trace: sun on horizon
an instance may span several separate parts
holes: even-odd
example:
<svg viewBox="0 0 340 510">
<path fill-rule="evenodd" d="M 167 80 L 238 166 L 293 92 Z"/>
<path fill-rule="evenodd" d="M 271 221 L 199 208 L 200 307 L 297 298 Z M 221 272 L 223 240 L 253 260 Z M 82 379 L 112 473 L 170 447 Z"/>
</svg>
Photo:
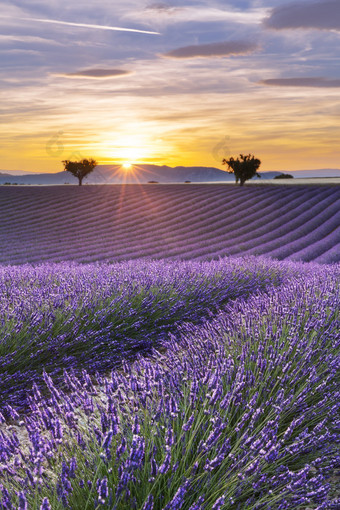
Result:
<svg viewBox="0 0 340 510">
<path fill-rule="evenodd" d="M 126 170 L 130 170 L 132 167 L 132 163 L 130 162 L 125 162 L 122 164 L 122 168 L 124 168 Z"/>
</svg>

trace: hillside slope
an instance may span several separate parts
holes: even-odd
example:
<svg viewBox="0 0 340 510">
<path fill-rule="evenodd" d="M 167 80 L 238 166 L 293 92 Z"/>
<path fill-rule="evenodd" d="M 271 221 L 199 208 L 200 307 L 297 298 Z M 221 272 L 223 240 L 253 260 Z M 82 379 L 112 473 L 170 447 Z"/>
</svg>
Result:
<svg viewBox="0 0 340 510">
<path fill-rule="evenodd" d="M 145 184 L 151 181 L 162 183 L 182 183 L 189 181 L 194 183 L 203 182 L 235 182 L 234 175 L 230 174 L 224 169 L 222 170 L 218 168 L 201 166 L 189 167 L 179 166 L 175 167 L 146 164 L 134 165 L 129 171 L 118 165 L 98 165 L 93 173 L 88 176 L 85 182 L 89 184 Z M 77 179 L 70 174 L 64 171 L 52 173 L 42 173 L 14 172 L 4 170 L 0 170 L 0 184 L 49 185 L 77 184 Z M 283 173 L 289 173 L 298 179 L 302 178 L 340 178 L 340 169 L 321 169 L 292 171 L 284 168 Z M 261 182 L 272 179 L 281 174 L 281 171 L 260 171 L 261 178 Z M 253 182 L 259 182 L 257 177 L 253 177 Z"/>
<path fill-rule="evenodd" d="M 85 182 L 89 184 L 145 184 L 151 181 L 162 183 L 184 183 L 185 181 L 196 182 L 235 182 L 234 176 L 226 171 L 212 167 L 187 167 L 181 166 L 175 167 L 141 164 L 143 165 L 134 165 L 132 169 L 127 170 L 118 165 L 100 165 L 96 167 L 95 171 L 88 176 Z M 64 171 L 53 173 L 43 173 L 16 175 L 12 175 L 0 172 L 0 184 L 5 184 L 46 185 L 78 184 L 77 178 Z M 281 173 L 279 172 L 262 172 L 262 179 L 270 179 Z"/>
<path fill-rule="evenodd" d="M 44 261 L 56 262 L 68 260 L 79 262 L 102 261 L 115 261 L 145 257 L 157 259 L 210 259 L 228 255 L 256 255 L 261 254 L 275 258 L 330 263 L 340 261 L 340 186 L 254 186 L 241 188 L 223 185 L 158 185 L 39 187 L 0 187 L 0 264 L 38 263 Z"/>
</svg>

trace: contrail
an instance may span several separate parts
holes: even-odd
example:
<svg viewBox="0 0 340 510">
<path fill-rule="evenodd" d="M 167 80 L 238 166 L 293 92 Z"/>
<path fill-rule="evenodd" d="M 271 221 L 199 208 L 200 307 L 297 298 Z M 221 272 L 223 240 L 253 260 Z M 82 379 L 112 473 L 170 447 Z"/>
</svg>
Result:
<svg viewBox="0 0 340 510">
<path fill-rule="evenodd" d="M 45 23 L 57 24 L 61 25 L 72 26 L 84 28 L 97 29 L 115 31 L 132 32 L 145 34 L 158 35 L 162 35 L 158 32 L 148 31 L 136 29 L 119 27 L 108 26 L 88 24 L 61 21 L 57 20 L 44 19 L 30 18 L 18 18 L 24 20 Z"/>
</svg>

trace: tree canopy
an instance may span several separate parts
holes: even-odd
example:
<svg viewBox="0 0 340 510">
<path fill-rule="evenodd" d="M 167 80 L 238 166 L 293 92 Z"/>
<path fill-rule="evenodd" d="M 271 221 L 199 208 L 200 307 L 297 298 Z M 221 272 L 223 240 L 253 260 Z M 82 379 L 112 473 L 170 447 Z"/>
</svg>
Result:
<svg viewBox="0 0 340 510">
<path fill-rule="evenodd" d="M 261 161 L 250 154 L 246 155 L 240 154 L 240 156 L 236 159 L 232 157 L 228 160 L 223 158 L 222 164 L 228 165 L 228 173 L 232 173 L 235 175 L 236 183 L 240 182 L 240 186 L 243 186 L 244 182 L 250 179 L 256 175 L 257 177 L 261 177 L 257 171 L 260 166 Z"/>
<path fill-rule="evenodd" d="M 92 172 L 97 165 L 97 162 L 93 159 L 83 159 L 79 161 L 75 161 L 65 160 L 61 162 L 64 164 L 64 170 L 70 173 L 77 178 L 79 182 L 80 187 L 84 178 Z"/>
</svg>

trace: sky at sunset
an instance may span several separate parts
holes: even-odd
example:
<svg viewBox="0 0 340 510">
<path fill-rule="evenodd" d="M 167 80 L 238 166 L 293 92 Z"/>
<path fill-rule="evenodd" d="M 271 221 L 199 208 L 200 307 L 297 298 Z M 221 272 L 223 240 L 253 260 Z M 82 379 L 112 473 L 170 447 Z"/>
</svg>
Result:
<svg viewBox="0 0 340 510">
<path fill-rule="evenodd" d="M 140 162 L 156 164 L 214 166 L 222 169 L 221 158 L 241 153 L 253 153 L 262 160 L 261 170 L 292 170 L 322 168 L 340 168 L 340 0 L 299 1 L 267 0 L 170 0 L 166 1 L 138 0 L 80 0 L 74 3 L 67 0 L 0 0 L 0 137 L 1 171 L 14 170 L 55 172 L 64 169 L 60 160 L 93 157 L 101 164 Z"/>
</svg>

